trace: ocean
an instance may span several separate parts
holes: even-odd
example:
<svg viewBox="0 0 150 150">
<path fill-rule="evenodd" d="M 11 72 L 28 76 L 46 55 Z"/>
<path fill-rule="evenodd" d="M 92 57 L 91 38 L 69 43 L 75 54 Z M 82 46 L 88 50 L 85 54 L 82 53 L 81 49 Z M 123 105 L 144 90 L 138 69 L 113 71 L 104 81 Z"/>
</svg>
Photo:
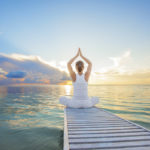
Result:
<svg viewBox="0 0 150 150">
<path fill-rule="evenodd" d="M 0 86 L 0 150 L 51 150 L 63 150 L 63 140 L 64 110 L 64 106 L 59 103 L 59 96 L 65 96 L 72 97 L 73 93 L 73 89 L 72 85 L 23 85 L 19 86 Z M 89 96 L 95 96 L 99 97 L 100 101 L 96 106 L 102 108 L 115 114 L 123 118 L 134 122 L 143 126 L 148 129 L 150 129 L 150 85 L 88 85 L 88 92 Z"/>
</svg>

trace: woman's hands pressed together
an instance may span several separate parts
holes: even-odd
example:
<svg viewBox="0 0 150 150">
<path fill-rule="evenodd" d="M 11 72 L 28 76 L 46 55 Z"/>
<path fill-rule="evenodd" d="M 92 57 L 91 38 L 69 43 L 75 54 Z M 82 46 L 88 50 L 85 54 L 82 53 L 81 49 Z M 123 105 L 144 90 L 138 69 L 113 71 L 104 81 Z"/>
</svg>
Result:
<svg viewBox="0 0 150 150">
<path fill-rule="evenodd" d="M 83 56 L 80 48 L 78 50 L 79 54 L 81 57 L 82 58 L 89 64 L 91 64 L 90 60 L 89 60 L 85 57 Z"/>
<path fill-rule="evenodd" d="M 81 52 L 81 49 L 79 47 L 78 51 L 80 56 L 82 57 L 83 56 Z"/>
<path fill-rule="evenodd" d="M 68 63 L 68 65 L 71 65 L 74 60 L 79 56 L 81 56 L 81 58 L 82 58 L 89 64 L 91 64 L 90 60 L 89 60 L 85 57 L 83 56 L 80 48 L 79 48 L 77 53 Z"/>
</svg>

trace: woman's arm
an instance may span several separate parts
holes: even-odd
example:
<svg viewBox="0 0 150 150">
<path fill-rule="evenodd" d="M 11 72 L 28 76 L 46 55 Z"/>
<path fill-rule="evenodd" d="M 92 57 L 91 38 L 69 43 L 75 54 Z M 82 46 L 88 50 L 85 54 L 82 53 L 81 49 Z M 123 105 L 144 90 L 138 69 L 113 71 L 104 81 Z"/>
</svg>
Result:
<svg viewBox="0 0 150 150">
<path fill-rule="evenodd" d="M 74 78 L 74 74 L 75 74 L 73 70 L 71 65 L 75 59 L 79 56 L 79 49 L 77 53 L 76 55 L 77 56 L 75 56 L 71 59 L 69 61 L 67 65 L 67 67 L 72 78 L 73 80 Z"/>
<path fill-rule="evenodd" d="M 81 51 L 79 47 L 79 50 L 81 58 L 83 58 L 88 64 L 92 64 L 90 60 L 83 56 Z"/>
<path fill-rule="evenodd" d="M 85 78 L 87 82 L 88 80 L 91 72 L 92 66 L 92 64 L 90 60 L 83 56 L 81 51 L 79 47 L 79 50 L 81 58 L 83 58 L 88 64 L 87 71 L 85 73 Z"/>
</svg>

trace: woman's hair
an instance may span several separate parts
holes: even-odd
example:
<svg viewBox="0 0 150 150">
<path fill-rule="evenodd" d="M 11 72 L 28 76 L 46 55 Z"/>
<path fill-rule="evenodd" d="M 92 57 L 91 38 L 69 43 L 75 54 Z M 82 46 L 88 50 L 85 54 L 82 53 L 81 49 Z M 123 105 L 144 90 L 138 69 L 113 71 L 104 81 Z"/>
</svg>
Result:
<svg viewBox="0 0 150 150">
<path fill-rule="evenodd" d="M 76 66 L 77 66 L 79 72 L 81 72 L 82 71 L 84 67 L 84 63 L 80 60 L 76 62 Z"/>
</svg>

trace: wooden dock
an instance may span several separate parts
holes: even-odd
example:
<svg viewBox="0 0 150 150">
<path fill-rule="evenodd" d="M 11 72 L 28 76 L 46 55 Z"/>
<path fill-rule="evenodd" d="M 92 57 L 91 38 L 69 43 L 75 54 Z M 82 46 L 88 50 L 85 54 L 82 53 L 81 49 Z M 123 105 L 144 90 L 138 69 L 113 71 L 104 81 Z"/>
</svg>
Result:
<svg viewBox="0 0 150 150">
<path fill-rule="evenodd" d="M 97 107 L 87 108 L 72 108 L 66 107 L 64 110 L 64 150 L 150 150 L 150 130 L 147 129 L 137 124 L 130 121 L 124 119 L 103 109 Z"/>
</svg>

